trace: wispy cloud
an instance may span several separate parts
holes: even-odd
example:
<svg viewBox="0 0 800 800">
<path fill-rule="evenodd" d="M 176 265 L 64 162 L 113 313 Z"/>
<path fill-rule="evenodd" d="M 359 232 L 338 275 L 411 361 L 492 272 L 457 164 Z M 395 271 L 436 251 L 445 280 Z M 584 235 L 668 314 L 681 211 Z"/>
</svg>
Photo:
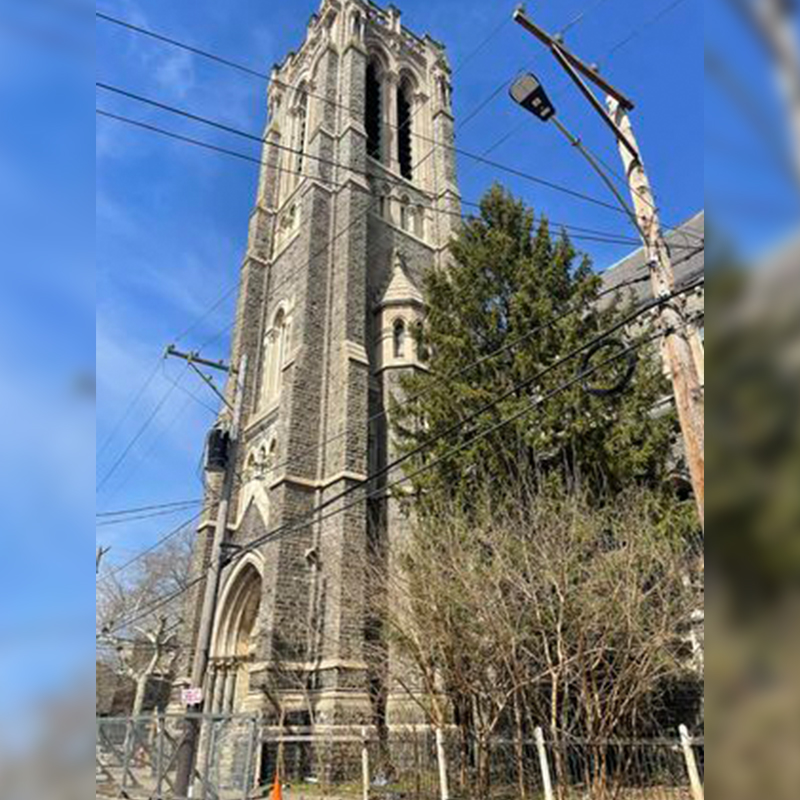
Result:
<svg viewBox="0 0 800 800">
<path fill-rule="evenodd" d="M 167 90 L 173 97 L 184 98 L 189 95 L 195 84 L 194 57 L 188 52 L 181 50 L 173 50 L 167 55 L 154 59 L 153 70 L 153 76 L 161 88 Z"/>
</svg>

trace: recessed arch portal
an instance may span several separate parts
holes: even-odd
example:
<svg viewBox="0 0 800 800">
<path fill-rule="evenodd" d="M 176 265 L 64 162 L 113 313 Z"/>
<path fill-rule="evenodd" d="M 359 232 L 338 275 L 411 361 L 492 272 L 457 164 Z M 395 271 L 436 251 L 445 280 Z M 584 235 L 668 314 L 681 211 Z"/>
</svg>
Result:
<svg viewBox="0 0 800 800">
<path fill-rule="evenodd" d="M 222 595 L 212 648 L 213 658 L 213 670 L 208 690 L 210 694 L 214 713 L 231 713 L 241 710 L 250 692 L 250 666 L 256 658 L 258 623 L 263 587 L 261 565 L 258 558 L 247 556 L 231 576 Z"/>
</svg>

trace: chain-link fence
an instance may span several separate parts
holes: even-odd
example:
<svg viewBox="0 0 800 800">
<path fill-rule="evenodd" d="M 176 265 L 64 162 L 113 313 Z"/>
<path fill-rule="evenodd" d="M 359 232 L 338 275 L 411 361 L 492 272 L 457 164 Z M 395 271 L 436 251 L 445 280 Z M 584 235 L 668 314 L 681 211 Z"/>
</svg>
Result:
<svg viewBox="0 0 800 800">
<path fill-rule="evenodd" d="M 97 720 L 96 751 L 96 784 L 98 797 L 146 798 L 150 800 L 184 800 L 175 794 L 174 789 L 179 751 L 184 741 L 184 715 L 155 715 L 141 718 L 102 718 Z M 244 800 L 253 796 L 257 750 L 260 733 L 257 717 L 225 715 L 201 717 L 201 737 L 194 779 L 194 798 L 204 800 Z"/>
<path fill-rule="evenodd" d="M 438 738 L 426 725 L 409 726 L 380 732 L 373 728 L 281 728 L 265 725 L 258 717 L 229 715 L 200 717 L 201 735 L 192 795 L 195 800 L 244 800 L 270 797 L 278 775 L 285 800 L 440 800 L 630 800 L 703 800 L 704 747 L 702 739 L 691 739 L 684 730 L 681 737 L 623 741 L 549 740 L 540 732 L 530 741 L 497 738 L 481 743 L 452 728 Z M 176 764 L 183 739 L 183 715 L 159 715 L 135 719 L 98 719 L 96 749 L 97 797 L 125 797 L 145 800 L 186 800 L 174 794 Z"/>
</svg>

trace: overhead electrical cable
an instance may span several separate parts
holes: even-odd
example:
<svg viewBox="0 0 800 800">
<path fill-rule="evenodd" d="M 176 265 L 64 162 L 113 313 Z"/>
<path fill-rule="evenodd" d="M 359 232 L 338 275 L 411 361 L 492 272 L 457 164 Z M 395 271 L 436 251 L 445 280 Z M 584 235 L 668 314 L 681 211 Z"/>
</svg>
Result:
<svg viewBox="0 0 800 800">
<path fill-rule="evenodd" d="M 101 90 L 119 95 L 135 101 L 261 144 L 266 144 L 264 137 L 155 99 L 99 81 L 95 85 Z M 626 213 L 622 209 L 605 201 L 564 185 L 485 158 L 479 155 L 446 145 L 441 145 L 458 154 L 506 173 L 582 201 L 620 213 Z M 303 152 L 304 157 L 327 166 L 339 168 L 362 177 L 370 177 L 370 173 L 328 158 Z M 272 142 L 269 146 L 298 155 L 302 152 L 292 147 Z M 404 179 L 385 177 L 386 182 L 402 186 L 408 185 Z"/>
<path fill-rule="evenodd" d="M 99 518 L 112 518 L 139 514 L 171 508 L 184 507 L 202 503 L 202 499 L 196 499 L 160 504 L 151 505 L 134 508 L 100 512 L 95 515 Z"/>
<path fill-rule="evenodd" d="M 581 370 L 578 374 L 547 393 L 538 397 L 522 410 L 479 432 L 473 437 L 387 486 L 383 486 L 317 519 L 318 514 L 326 508 L 337 503 L 355 491 L 366 487 L 383 474 L 394 469 L 416 453 L 412 451 L 366 479 L 355 484 L 322 504 L 310 514 L 308 519 L 280 527 L 248 543 L 231 556 L 228 563 L 233 563 L 259 547 L 337 515 L 375 496 L 386 496 L 391 489 L 408 482 L 502 428 L 539 408 L 544 402 L 580 383 L 603 368 L 626 357 L 632 352 L 662 337 L 664 333 L 660 331 L 626 348 L 588 370 Z M 593 347 L 630 322 L 702 283 L 698 281 L 690 286 L 671 293 L 667 297 L 657 299 L 622 322 L 617 324 L 521 384 L 519 388 L 530 387 L 538 378 Z M 143 618 L 164 605 L 174 600 L 205 579 L 205 573 L 198 576 L 181 589 L 138 613 L 136 617 L 120 622 L 110 632 L 124 628 Z M 470 422 L 474 414 L 457 425 L 459 429 Z M 426 445 L 426 449 L 446 434 L 441 434 Z M 502 397 L 491 403 L 492 408 L 503 401 Z"/>
</svg>

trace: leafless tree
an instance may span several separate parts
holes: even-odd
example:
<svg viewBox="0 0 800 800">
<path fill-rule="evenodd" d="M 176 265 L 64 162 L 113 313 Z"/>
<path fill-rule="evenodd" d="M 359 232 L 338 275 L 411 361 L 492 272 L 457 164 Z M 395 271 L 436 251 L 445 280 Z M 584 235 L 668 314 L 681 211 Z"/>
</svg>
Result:
<svg viewBox="0 0 800 800">
<path fill-rule="evenodd" d="M 661 693 L 669 681 L 687 672 L 679 634 L 696 602 L 686 578 L 687 550 L 682 514 L 671 514 L 669 504 L 653 493 L 637 490 L 597 503 L 577 491 L 554 485 L 547 490 L 522 482 L 504 491 L 486 481 L 486 489 L 467 512 L 452 501 L 429 501 L 405 541 L 391 543 L 392 555 L 379 563 L 386 592 L 375 595 L 390 647 L 409 665 L 408 676 L 401 678 L 433 727 L 441 731 L 451 720 L 460 727 L 462 742 L 462 780 L 483 796 L 489 787 L 493 744 L 498 738 L 513 739 L 520 797 L 526 797 L 523 741 L 532 737 L 534 726 L 544 725 L 554 746 L 558 784 L 568 784 L 566 748 L 575 738 L 597 741 L 620 735 L 642 735 L 658 716 Z M 602 757 L 583 778 L 601 791 L 606 772 Z"/>
<path fill-rule="evenodd" d="M 98 576 L 96 618 L 98 650 L 97 659 L 104 673 L 127 677 L 133 681 L 135 688 L 131 711 L 134 716 L 142 713 L 148 681 L 156 674 L 170 675 L 178 650 L 178 639 L 175 633 L 181 622 L 181 592 L 189 583 L 193 529 L 188 526 L 158 549 L 144 555 L 124 571 L 110 566 Z M 161 603 L 175 595 L 176 601 Z"/>
</svg>

